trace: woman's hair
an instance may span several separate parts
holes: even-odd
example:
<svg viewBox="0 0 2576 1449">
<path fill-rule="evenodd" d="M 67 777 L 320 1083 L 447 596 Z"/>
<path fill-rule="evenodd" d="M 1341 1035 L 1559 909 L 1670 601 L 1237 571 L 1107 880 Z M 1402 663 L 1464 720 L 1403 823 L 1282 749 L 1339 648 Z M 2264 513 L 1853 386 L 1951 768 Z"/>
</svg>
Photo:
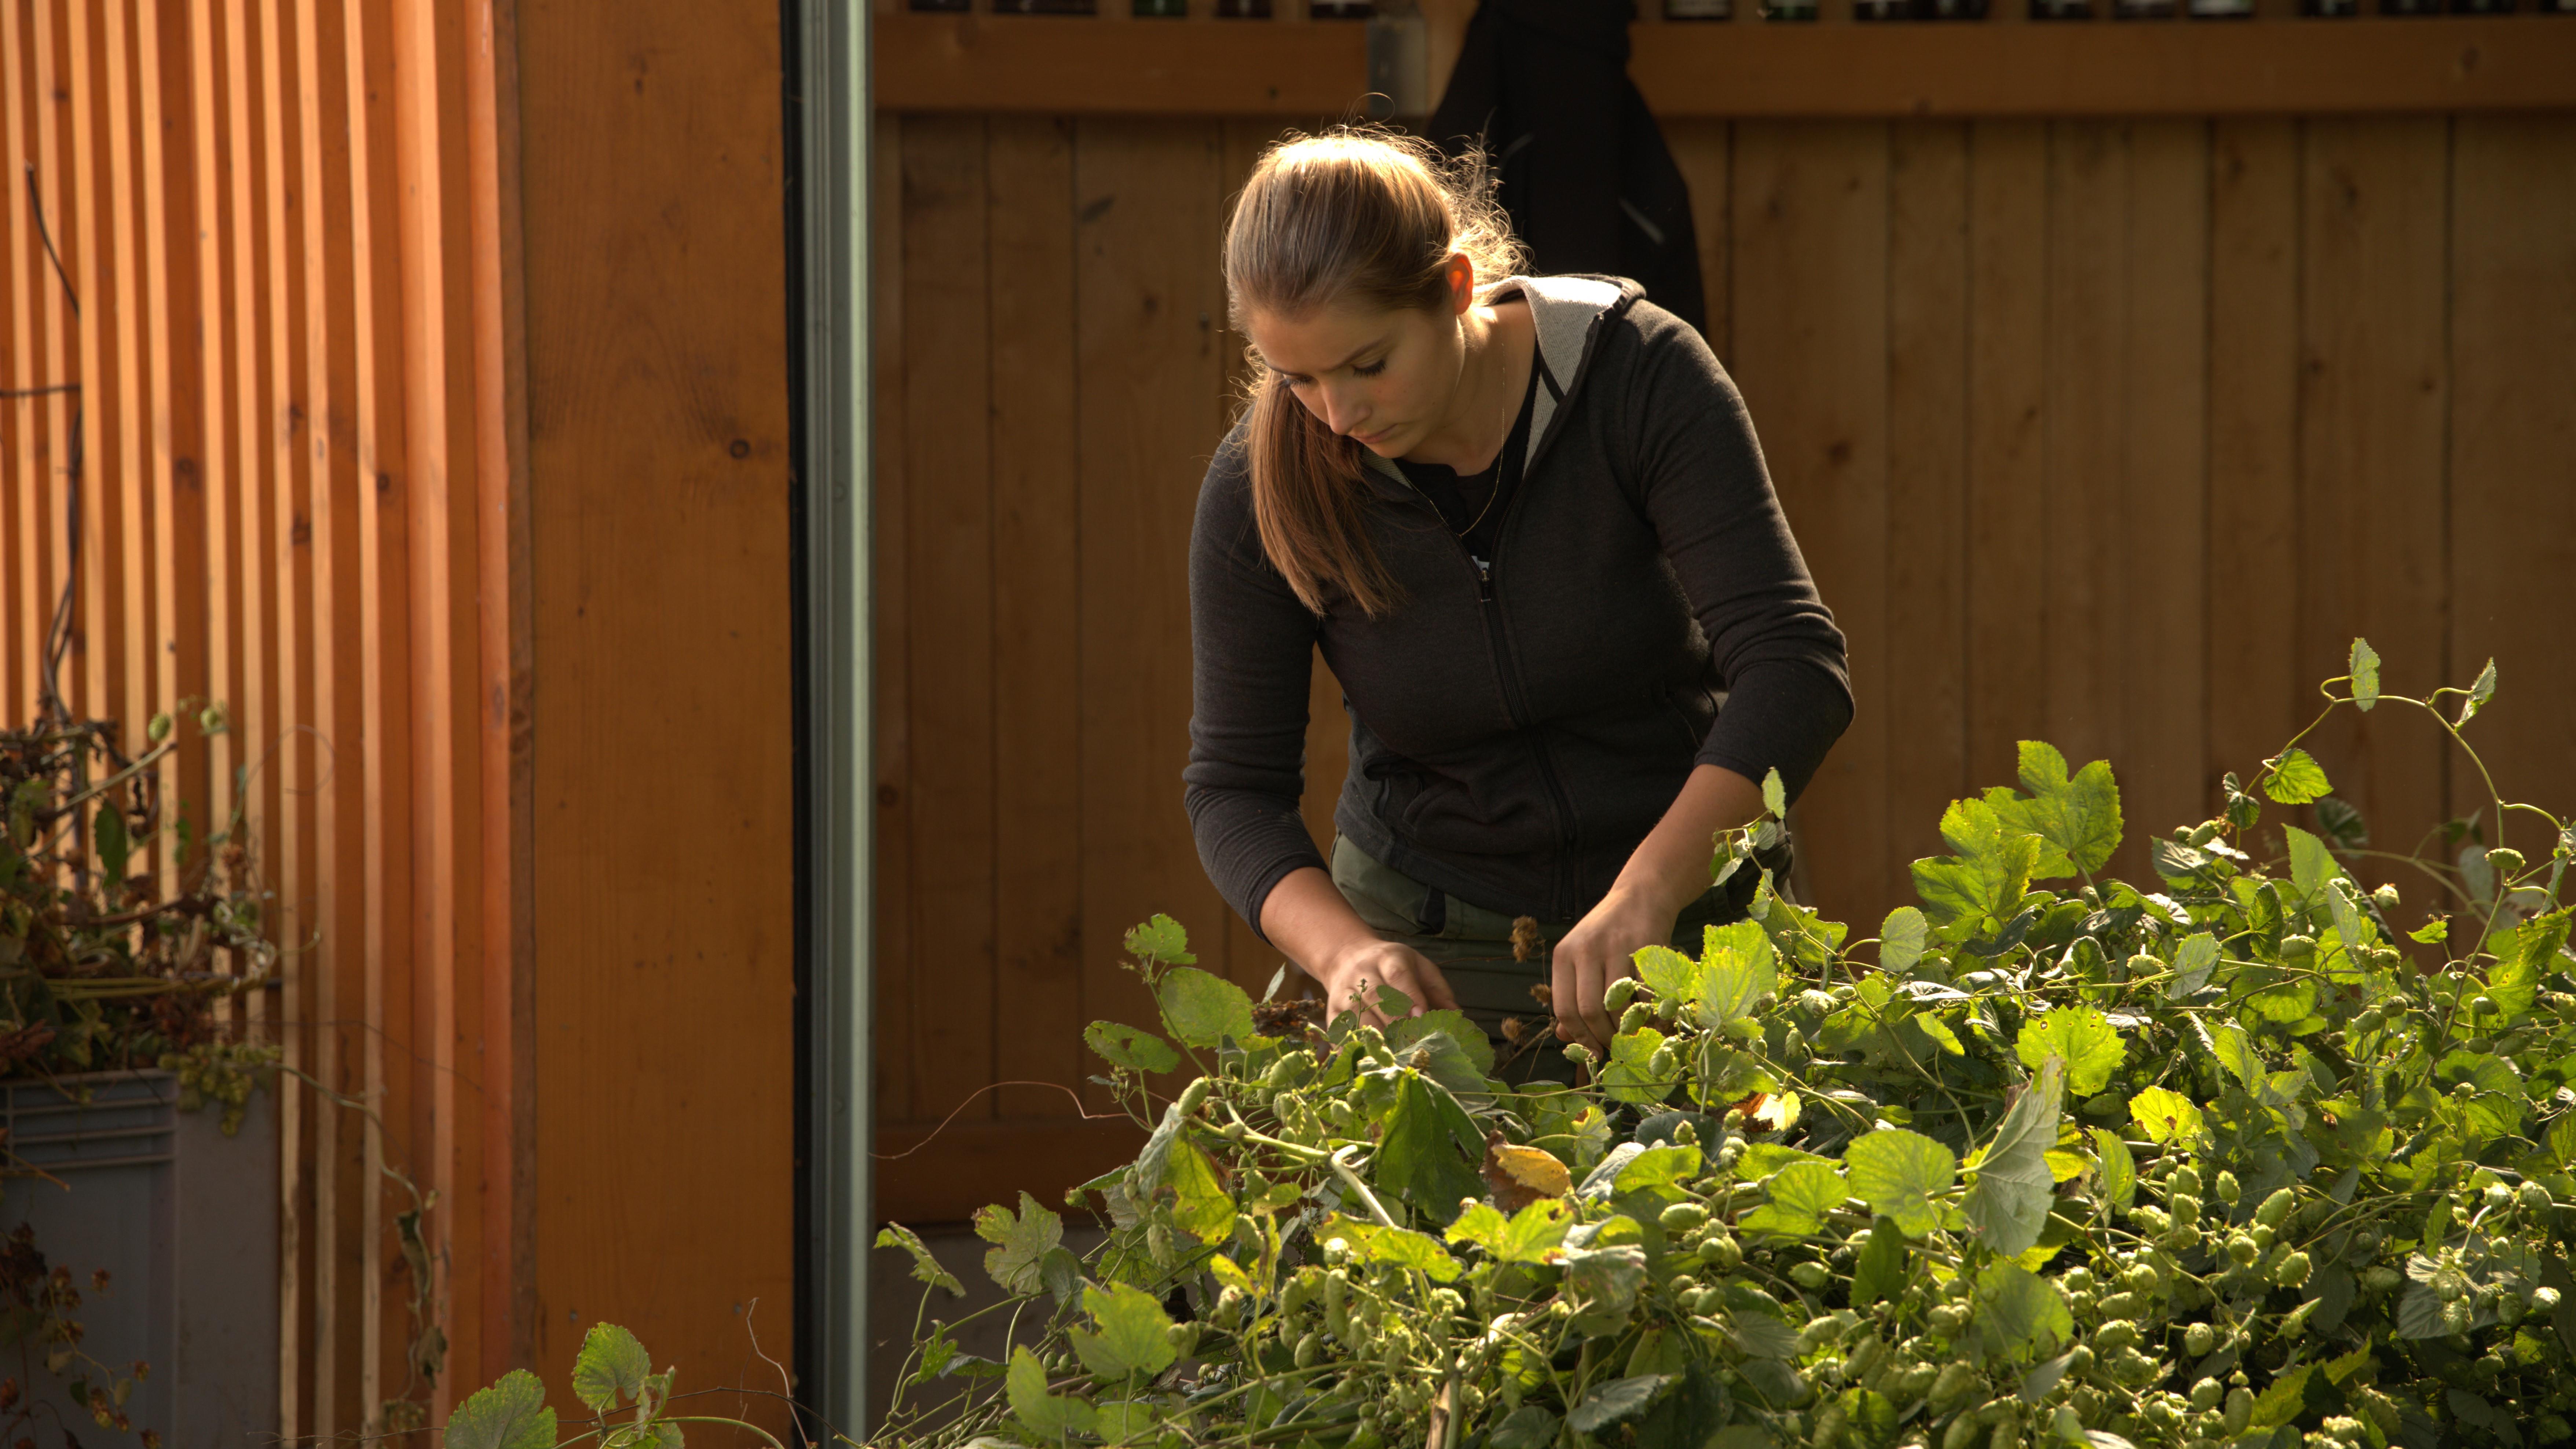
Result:
<svg viewBox="0 0 2576 1449">
<path fill-rule="evenodd" d="M 1225 237 L 1224 267 L 1233 327 L 1242 332 L 1252 311 L 1296 319 L 1331 306 L 1440 311 L 1451 297 L 1444 263 L 1464 253 L 1482 284 L 1517 274 L 1524 262 L 1479 153 L 1453 160 L 1419 138 L 1371 127 L 1343 127 L 1319 136 L 1291 135 L 1263 153 L 1235 202 Z M 1257 358 L 1248 400 L 1247 457 L 1254 514 L 1264 553 L 1305 605 L 1319 615 L 1337 597 L 1375 618 L 1393 605 L 1395 588 L 1362 527 L 1362 446 L 1336 434 L 1294 397 L 1283 378 Z"/>
</svg>

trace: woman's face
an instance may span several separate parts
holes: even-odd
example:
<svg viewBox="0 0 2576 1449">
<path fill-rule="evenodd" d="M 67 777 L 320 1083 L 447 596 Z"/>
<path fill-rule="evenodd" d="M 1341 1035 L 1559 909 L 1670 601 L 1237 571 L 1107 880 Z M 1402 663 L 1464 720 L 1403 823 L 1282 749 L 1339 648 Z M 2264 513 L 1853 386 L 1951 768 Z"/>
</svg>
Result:
<svg viewBox="0 0 2576 1449">
<path fill-rule="evenodd" d="M 1291 317 L 1255 310 L 1245 320 L 1255 351 L 1311 413 L 1335 431 L 1390 459 L 1402 457 L 1441 427 L 1459 390 L 1464 353 L 1458 317 L 1447 309 L 1382 311 L 1338 305 Z"/>
</svg>

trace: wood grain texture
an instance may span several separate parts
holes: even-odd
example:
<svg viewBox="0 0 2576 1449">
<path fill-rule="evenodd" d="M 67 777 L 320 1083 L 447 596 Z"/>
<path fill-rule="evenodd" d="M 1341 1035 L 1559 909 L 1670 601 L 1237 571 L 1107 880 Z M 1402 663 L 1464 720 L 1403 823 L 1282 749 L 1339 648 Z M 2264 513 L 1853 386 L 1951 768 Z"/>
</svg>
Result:
<svg viewBox="0 0 2576 1449">
<path fill-rule="evenodd" d="M 2467 732 L 2507 799 L 2534 802 L 2566 819 L 2576 801 L 2576 717 L 2557 696 L 2576 637 L 2565 608 L 2533 598 L 2533 582 L 2576 578 L 2576 429 L 2561 382 L 2576 354 L 2576 168 L 2567 159 L 2576 144 L 2576 120 L 2565 117 L 2462 118 L 2454 134 L 2451 232 L 2450 587 L 2450 673 L 2464 677 L 2491 656 L 2499 660 L 2500 692 Z M 2451 809 L 2473 810 L 2486 792 L 2473 764 L 2456 752 L 2449 756 Z M 2516 816 L 2497 839 L 2538 861 L 2554 844 L 2535 817 Z"/>
<path fill-rule="evenodd" d="M 1830 913 L 1859 912 L 1888 893 L 1890 878 L 1883 801 L 1887 778 L 1888 552 L 1888 127 L 1872 122 L 1806 126 L 1748 122 L 1737 128 L 1734 158 L 1734 336 L 1738 376 L 1781 501 L 1820 590 L 1846 637 L 1857 714 L 1796 808 L 1801 860 L 1812 903 Z"/>
<path fill-rule="evenodd" d="M 1080 694 L 1082 633 L 1078 566 L 1077 395 L 1072 123 L 1060 119 L 1004 117 L 990 121 L 987 179 L 990 272 L 992 547 L 990 575 L 994 629 L 992 686 L 996 965 L 994 1040 L 1013 1078 L 1074 1085 L 1090 1070 L 1073 1024 L 1082 1021 L 1081 736 L 1067 725 Z M 1015 1086 L 994 1095 L 995 1116 L 1062 1117 L 1077 1106 L 1064 1092 Z"/>
<path fill-rule="evenodd" d="M 2297 512 L 2299 418 L 2301 146 L 2298 122 L 2245 118 L 2218 122 L 2213 128 L 2209 250 L 2208 737 L 2213 765 L 2250 785 L 2261 765 L 2304 724 L 2306 691 L 2296 627 L 2247 627 L 2257 620 L 2295 621 L 2303 549 Z"/>
<path fill-rule="evenodd" d="M 2308 124 L 2304 185 L 2300 520 L 2303 525 L 2298 673 L 2306 683 L 2343 673 L 2351 639 L 2365 635 L 2383 658 L 2386 687 L 2416 697 L 2444 682 L 2465 687 L 2480 662 L 2447 658 L 2449 557 L 2433 543 L 2447 527 L 2449 363 L 2457 342 L 2446 334 L 2448 121 L 2338 118 Z M 2343 798 L 2361 809 L 2378 849 L 2409 852 L 2453 811 L 2444 787 L 2445 745 L 2430 721 L 2395 710 L 2362 715 L 2343 710 L 2306 741 Z M 2374 863 L 2360 872 L 2373 883 L 2385 873 Z"/>
<path fill-rule="evenodd" d="M 1860 25 L 1837 19 L 1806 25 L 1634 24 L 1630 72 L 1659 118 L 2108 117 L 2548 109 L 2576 105 L 2576 32 L 2545 15 L 2357 20 L 2323 27 L 2288 15 L 2229 25 Z M 923 14 L 888 8 L 874 16 L 873 101 L 882 111 L 1280 117 L 1346 113 L 1365 90 L 1364 38 L 1358 26 L 1187 21 L 1134 26 L 1113 19 Z"/>
<path fill-rule="evenodd" d="M 996 382 L 989 347 L 988 292 L 995 280 L 987 246 L 989 200 L 985 167 L 985 121 L 979 117 L 924 117 L 905 126 L 902 159 L 906 316 L 928 322 L 904 333 L 908 570 L 914 592 L 909 680 L 914 939 L 937 947 L 904 965 L 918 976 L 908 1034 L 915 1054 L 910 1098 L 914 1115 L 940 1119 L 994 1078 L 996 869 L 994 509 L 991 451 Z M 992 1114 L 989 1095 L 967 1109 L 972 1117 Z"/>
<path fill-rule="evenodd" d="M 2057 746 L 2074 766 L 2113 754 L 2120 741 L 2126 610 L 2122 497 L 2125 457 L 2127 275 L 2130 264 L 2127 135 L 2119 122 L 2059 122 L 2051 127 L 2044 294 L 2046 329 L 2044 545 L 2040 556 L 2044 631 L 2041 739 Z"/>
<path fill-rule="evenodd" d="M 1223 972 L 1224 907 L 1201 871 L 1180 797 L 1191 689 L 1186 557 L 1197 487 L 1213 447 L 1211 409 L 1223 367 L 1216 323 L 1224 308 L 1216 265 L 1223 167 L 1222 134 L 1217 125 L 1083 121 L 1075 129 L 1076 281 L 1079 376 L 1080 564 L 1083 595 L 1079 721 L 1082 743 L 1084 1005 L 1094 1018 L 1151 1022 L 1152 1003 L 1118 965 L 1123 931 L 1159 911 L 1179 919 L 1208 954 L 1207 969 Z"/>
<path fill-rule="evenodd" d="M 2121 637 L 2115 650 L 2121 694 L 2113 757 L 2121 785 L 2129 845 L 2114 866 L 2132 881 L 2152 878 L 2144 847 L 2147 835 L 2205 819 L 2219 808 L 2207 762 L 2207 391 L 2209 124 L 2201 121 L 2140 121 L 2129 127 L 2123 473 L 2115 558 L 2122 573 Z"/>
<path fill-rule="evenodd" d="M 670 1361 L 707 1363 L 710 1384 L 756 1371 L 737 1304 L 786 1305 L 792 1292 L 792 790 L 786 360 L 778 10 L 750 4 L 639 3 L 615 7 L 523 0 L 517 11 L 524 210 L 533 650 L 542 671 L 535 750 L 536 1080 L 535 1360 L 557 1392 L 579 1336 L 600 1319 L 624 1323 Z M 691 1171 L 658 1178 L 652 1193 L 596 1190 L 633 1170 L 632 1127 L 690 1145 Z M 763 1347 L 787 1354 L 777 1313 L 762 1320 Z M 783 1430 L 775 1410 L 754 1406 L 750 1417 Z"/>
<path fill-rule="evenodd" d="M 1978 122 L 1971 131 L 1970 150 L 1967 543 L 1967 754 L 1971 789 L 2014 779 L 2017 741 L 2043 737 L 2048 727 L 2043 671 L 2046 654 L 2047 383 L 2048 131 L 2041 122 Z"/>
<path fill-rule="evenodd" d="M 1893 876 L 1897 862 L 1944 852 L 1936 827 L 1947 802 L 1970 791 L 1967 748 L 1967 520 L 1969 284 L 1969 133 L 1965 123 L 1901 123 L 1891 127 L 1888 242 L 1886 654 L 1887 782 L 1883 805 L 1888 857 L 1875 908 L 1882 911 L 1906 895 L 1905 882 Z M 1864 910 L 1854 926 L 1869 927 L 1877 919 Z"/>
</svg>

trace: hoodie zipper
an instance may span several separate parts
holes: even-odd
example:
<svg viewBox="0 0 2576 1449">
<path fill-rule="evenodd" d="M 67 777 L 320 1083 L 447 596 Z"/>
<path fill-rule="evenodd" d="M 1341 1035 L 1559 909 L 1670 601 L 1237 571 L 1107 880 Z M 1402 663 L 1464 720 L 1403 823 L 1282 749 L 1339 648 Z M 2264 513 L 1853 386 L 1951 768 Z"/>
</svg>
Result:
<svg viewBox="0 0 2576 1449">
<path fill-rule="evenodd" d="M 1460 559 L 1475 573 L 1480 609 L 1502 688 L 1508 718 L 1527 741 L 1557 817 L 1560 856 L 1552 871 L 1552 917 L 1568 919 L 1575 913 L 1567 884 L 1565 858 L 1579 843 L 1580 835 L 1572 802 L 1561 781 L 1544 735 L 1537 729 L 1514 660 L 1493 584 L 1494 564 L 1499 561 L 1499 545 L 1520 502 L 1521 488 L 1517 487 L 1497 525 L 1495 561 L 1478 560 L 1455 533 L 1448 533 Z M 1438 510 L 1405 478 L 1406 487 L 1438 518 Z"/>
</svg>

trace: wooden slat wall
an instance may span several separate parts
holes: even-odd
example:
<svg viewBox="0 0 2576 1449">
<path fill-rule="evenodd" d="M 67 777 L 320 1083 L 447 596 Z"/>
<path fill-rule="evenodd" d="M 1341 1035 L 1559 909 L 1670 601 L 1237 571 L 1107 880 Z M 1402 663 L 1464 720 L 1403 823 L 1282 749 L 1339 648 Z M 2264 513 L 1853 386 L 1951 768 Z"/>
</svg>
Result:
<svg viewBox="0 0 2576 1449">
<path fill-rule="evenodd" d="M 596 1321 L 626 1322 L 699 1387 L 783 1385 L 750 1347 L 791 1355 L 793 818 L 788 367 L 778 6 L 765 0 L 610 7 L 491 0 L 0 0 L 0 390 L 39 390 L 0 400 L 0 713 L 18 723 L 37 713 L 55 600 L 72 590 L 60 694 L 73 713 L 122 720 L 136 749 L 151 713 L 211 697 L 230 707 L 231 732 L 173 757 L 167 785 L 203 834 L 235 814 L 275 900 L 281 979 L 245 1004 L 243 1026 L 356 1107 L 284 1087 L 282 1431 L 291 1438 L 382 1433 L 398 1400 L 441 1420 L 460 1395 L 523 1363 L 564 1388 L 573 1348 Z M 397 1234 L 413 1199 L 391 1173 L 429 1193 L 427 1281 L 414 1281 Z M 40 207 L 80 305 L 56 278 L 36 225 Z M 537 659 L 556 733 L 536 730 Z"/>
<path fill-rule="evenodd" d="M 2576 360 L 2576 114 L 2447 117 L 1667 122 L 1695 198 L 1714 344 L 1747 395 L 1786 509 L 1850 641 L 1861 712 L 1800 809 L 1809 892 L 1865 931 L 1911 895 L 1906 861 L 1935 851 L 1942 803 L 2013 775 L 2014 740 L 2039 737 L 2120 772 L 2132 839 L 2113 868 L 2143 878 L 2143 834 L 2206 815 L 2223 771 L 2250 773 L 2307 718 L 2355 633 L 2371 637 L 2399 691 L 2465 681 L 2496 653 L 2505 692 L 2477 729 L 2510 792 L 2576 806 L 2576 691 L 2564 668 L 2572 629 L 2553 592 L 2576 562 L 2576 447 L 2560 383 Z M 1278 962 L 1212 897 L 1179 806 L 1188 701 L 1184 539 L 1199 477 L 1226 420 L 1229 355 L 1215 256 L 1225 200 L 1275 121 L 882 115 L 880 144 L 902 190 L 882 198 L 881 622 L 881 1151 L 920 1150 L 881 1169 L 879 1215 L 950 1220 L 1017 1187 L 1076 1181 L 1126 1145 L 1114 1131 L 1071 1131 L 1062 1093 L 977 1091 L 997 1079 L 1078 1082 L 1080 1024 L 1151 1010 L 1116 969 L 1119 932 L 1156 909 L 1184 920 L 1205 963 L 1258 991 Z M 2403 848 L 2479 794 L 2422 718 L 2389 711 L 2331 726 L 2316 748 L 2383 847 Z M 1306 816 L 1321 841 L 1344 759 L 1337 698 L 1319 671 Z"/>
<path fill-rule="evenodd" d="M 460 1376 L 415 1374 L 426 1327 L 446 1336 L 445 1362 L 475 1379 L 509 1360 L 508 1265 L 485 1250 L 512 1241 L 513 1181 L 484 1162 L 486 1110 L 513 1090 L 474 1059 L 512 1036 L 506 990 L 487 1019 L 485 976 L 507 985 L 517 967 L 481 935 L 511 928 L 471 883 L 510 866 L 480 838 L 484 772 L 508 781 L 509 734 L 483 717 L 475 638 L 483 550 L 510 488 L 497 417 L 501 359 L 475 350 L 499 331 L 498 297 L 475 292 L 473 263 L 498 261 L 495 129 L 462 116 L 468 84 L 492 85 L 461 29 L 471 6 L 417 0 L 279 0 L 254 6 L 163 0 L 0 0 L 0 59 L 9 187 L 4 388 L 79 387 L 0 404 L 10 580 L 0 607 L 0 711 L 22 723 L 40 709 L 45 632 L 59 595 L 72 592 L 60 696 L 72 713 L 121 721 L 135 750 L 152 713 L 223 701 L 231 730 L 173 759 L 170 797 L 202 833 L 233 822 L 275 897 L 280 979 L 241 1004 L 243 1031 L 282 1044 L 289 1065 L 360 1105 L 342 1108 L 297 1085 L 275 1093 L 283 1129 L 281 1426 L 290 1437 L 373 1431 L 396 1399 L 442 1414 Z M 431 1194 L 429 1282 L 404 1269 L 395 1216 L 413 1205 L 391 1172 Z M 55 275 L 36 224 L 40 206 L 79 309 Z M 167 887 L 184 868 L 164 847 L 152 862 Z"/>
</svg>

